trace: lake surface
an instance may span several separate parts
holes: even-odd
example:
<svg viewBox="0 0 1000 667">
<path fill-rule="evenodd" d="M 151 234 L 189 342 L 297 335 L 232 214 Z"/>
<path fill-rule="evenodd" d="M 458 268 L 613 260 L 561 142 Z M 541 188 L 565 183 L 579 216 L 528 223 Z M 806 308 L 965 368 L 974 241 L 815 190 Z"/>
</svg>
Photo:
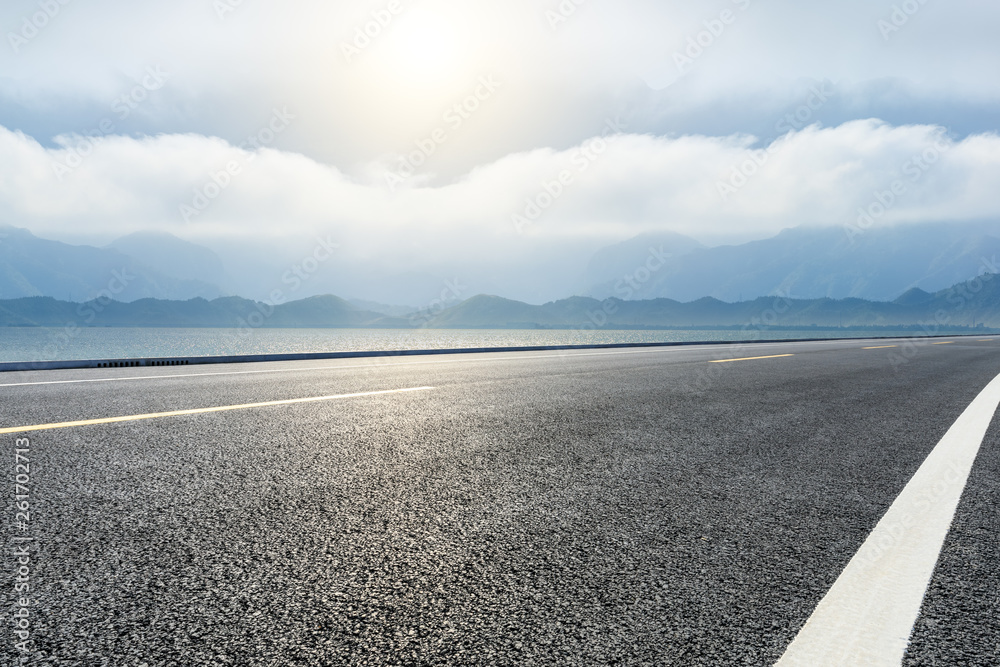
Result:
<svg viewBox="0 0 1000 667">
<path fill-rule="evenodd" d="M 904 337 L 916 335 L 918 331 L 824 330 L 628 330 L 420 330 L 352 329 L 228 329 L 194 328 L 8 328 L 0 327 L 0 362 L 232 355 L 237 354 L 258 354 L 488 347 L 706 341 L 814 338 L 870 337 Z"/>
</svg>

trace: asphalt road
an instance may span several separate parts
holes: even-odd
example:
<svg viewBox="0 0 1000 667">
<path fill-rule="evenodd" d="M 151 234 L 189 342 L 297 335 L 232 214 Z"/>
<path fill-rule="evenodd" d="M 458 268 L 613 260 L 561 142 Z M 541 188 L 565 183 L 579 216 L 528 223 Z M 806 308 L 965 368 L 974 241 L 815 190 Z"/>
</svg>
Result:
<svg viewBox="0 0 1000 667">
<path fill-rule="evenodd" d="M 16 537 L 30 536 L 31 665 L 769 665 L 778 659 L 903 487 L 960 414 L 1000 371 L 1000 338 L 946 339 L 911 347 L 900 341 L 862 341 L 506 354 L 173 368 L 7 373 L 0 375 L 0 428 L 404 389 L 425 389 L 1 435 L 6 535 L 0 664 L 21 664 L 13 628 Z M 1000 663 L 1000 431 L 995 418 L 974 467 L 919 616 L 905 665 L 995 665 Z M 30 438 L 30 521 L 23 532 L 14 527 L 15 437 Z"/>
</svg>

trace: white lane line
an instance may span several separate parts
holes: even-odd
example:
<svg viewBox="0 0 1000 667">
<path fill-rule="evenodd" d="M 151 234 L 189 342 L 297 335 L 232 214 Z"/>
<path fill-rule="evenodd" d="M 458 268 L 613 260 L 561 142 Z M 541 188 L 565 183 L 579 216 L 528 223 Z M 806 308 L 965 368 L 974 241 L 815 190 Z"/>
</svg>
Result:
<svg viewBox="0 0 1000 667">
<path fill-rule="evenodd" d="M 999 375 L 985 388 L 956 421 L 920 467 L 831 588 L 777 664 L 781 667 L 855 666 L 862 665 L 873 667 L 900 665 L 938 558 L 983 439 L 1000 403 L 1000 379 Z"/>
<path fill-rule="evenodd" d="M 722 348 L 730 348 L 734 343 L 720 342 L 703 345 L 686 345 L 671 347 L 654 347 L 631 350 L 616 350 L 590 353 L 567 350 L 557 354 L 541 354 L 514 356 L 506 356 L 510 353 L 484 353 L 492 356 L 484 356 L 480 354 L 464 354 L 459 358 L 446 358 L 440 357 L 427 361 L 395 361 L 405 357 L 372 357 L 391 361 L 383 363 L 355 364 L 221 372 L 163 374 L 159 375 L 25 382 L 0 384 L 0 388 L 51 385 L 153 380 L 181 378 L 243 375 L 347 369 L 352 368 L 371 368 L 387 366 L 404 366 L 470 362 L 483 362 L 568 357 L 601 356 L 610 356 L 671 352 L 687 352 L 710 351 Z M 833 339 L 828 341 L 792 341 L 760 344 L 769 347 L 784 345 L 830 345 L 853 342 Z M 294 362 L 256 362 L 260 363 L 296 363 Z"/>
<path fill-rule="evenodd" d="M 147 376 L 133 376 L 113 378 L 102 378 L 31 382 L 0 384 L 0 388 L 10 387 L 126 381 L 151 380 L 174 378 L 224 376 L 334 370 L 357 368 L 376 368 L 394 366 L 426 365 L 478 361 L 497 361 L 518 360 L 570 356 L 610 356 L 628 354 L 638 354 L 643 352 L 676 350 L 678 348 L 652 348 L 652 349 L 604 352 L 598 353 L 558 354 L 522 356 L 509 356 L 472 359 L 468 358 L 456 359 L 441 358 L 430 361 L 394 361 L 402 357 L 374 357 L 393 361 L 385 363 L 350 364 L 275 369 L 198 373 L 182 373 Z M 294 362 L 250 362 L 254 363 L 296 363 Z"/>
<path fill-rule="evenodd" d="M 41 424 L 4 428 L 0 429 L 0 434 L 12 434 L 95 425 L 101 425 L 182 416 L 186 416 L 270 407 L 334 401 L 352 398 L 416 392 L 433 390 L 435 387 L 417 387 L 410 388 L 374 391 L 346 394 L 279 400 L 262 402 L 180 410 L 113 417 Z"/>
<path fill-rule="evenodd" d="M 163 374 L 163 375 L 43 381 L 0 384 L 0 388 L 28 386 L 149 380 L 177 378 L 223 376 L 298 372 L 348 369 L 355 368 L 377 368 L 393 366 L 430 365 L 448 363 L 506 361 L 547 358 L 601 356 L 615 356 L 633 354 L 644 354 L 653 352 L 704 351 L 705 348 L 694 346 L 679 346 L 677 347 L 659 347 L 630 350 L 586 353 L 569 350 L 562 354 L 542 354 L 506 357 L 507 353 L 490 353 L 498 356 L 460 355 L 464 358 L 438 358 L 428 361 L 394 361 L 403 357 L 374 357 L 380 359 L 388 359 L 393 361 L 382 363 L 351 364 L 255 370 L 220 372 Z M 256 362 L 260 363 L 296 363 L 294 362 Z"/>
</svg>

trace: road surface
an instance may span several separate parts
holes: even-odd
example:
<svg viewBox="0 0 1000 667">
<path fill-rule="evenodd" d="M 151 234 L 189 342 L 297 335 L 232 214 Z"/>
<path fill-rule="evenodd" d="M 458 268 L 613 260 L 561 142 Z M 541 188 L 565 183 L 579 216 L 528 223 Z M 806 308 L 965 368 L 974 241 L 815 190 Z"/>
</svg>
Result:
<svg viewBox="0 0 1000 667">
<path fill-rule="evenodd" d="M 68 665 L 605 665 L 770 665 L 779 660 L 933 449 L 1000 371 L 1000 337 L 927 340 L 849 341 L 500 354 L 187 367 L 5 373 L 0 376 L 0 442 L 9 483 L 5 495 L 7 537 L 1 663 Z M 927 547 L 939 555 L 902 665 L 1000 664 L 1000 430 L 995 419 L 982 441 L 943 545 Z M 30 655 L 18 651 L 15 579 L 27 543 Z M 15 524 L 15 452 L 19 446 L 30 460 L 30 520 Z"/>
</svg>

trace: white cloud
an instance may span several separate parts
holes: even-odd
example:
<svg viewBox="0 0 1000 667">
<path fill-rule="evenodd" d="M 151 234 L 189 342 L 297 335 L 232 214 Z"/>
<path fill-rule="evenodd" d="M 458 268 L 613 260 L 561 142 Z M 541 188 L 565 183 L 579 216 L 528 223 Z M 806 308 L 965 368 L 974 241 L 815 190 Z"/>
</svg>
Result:
<svg viewBox="0 0 1000 667">
<path fill-rule="evenodd" d="M 994 69 L 1000 45 L 990 30 L 1000 19 L 1000 6 L 969 0 L 929 2 L 887 41 L 876 26 L 899 3 L 850 0 L 834 3 L 803 3 L 796 0 L 661 3 L 653 0 L 625 0 L 615 3 L 584 2 L 553 31 L 545 14 L 561 5 L 558 1 L 399 0 L 403 11 L 349 64 L 341 50 L 388 0 L 339 3 L 292 0 L 278 4 L 243 1 L 222 20 L 207 0 L 150 1 L 97 0 L 71 3 L 19 52 L 0 54 L 0 102 L 22 105 L 26 128 L 35 116 L 48 119 L 34 135 L 44 143 L 50 139 L 41 128 L 83 129 L 96 121 L 93 109 L 105 109 L 151 66 L 161 66 L 172 74 L 168 85 L 133 118 L 127 131 L 185 131 L 226 137 L 232 141 L 255 127 L 274 105 L 291 107 L 300 118 L 278 144 L 350 172 L 382 155 L 406 151 L 486 74 L 504 80 L 504 90 L 436 155 L 431 169 L 451 176 L 524 149 L 573 146 L 588 137 L 608 114 L 633 112 L 645 131 L 670 132 L 672 122 L 685 131 L 718 132 L 696 121 L 726 115 L 739 119 L 780 109 L 800 80 L 830 80 L 856 91 L 872 80 L 899 80 L 909 92 L 903 108 L 939 103 L 960 107 L 1000 99 L 1000 81 Z M 642 79 L 668 78 L 675 69 L 674 57 L 726 9 L 737 19 L 704 48 L 679 90 L 670 89 L 642 102 Z M 34 0 L 18 0 L 0 8 L 0 23 L 16 30 L 22 18 L 38 10 Z M 730 104 L 734 98 L 757 101 L 753 110 Z M 759 131 L 737 121 L 723 130 Z"/>
<path fill-rule="evenodd" d="M 846 224 L 898 180 L 902 189 L 879 221 L 887 223 L 979 219 L 1000 216 L 993 185 L 1000 180 L 1000 138 L 994 134 L 975 135 L 956 142 L 934 126 L 890 126 L 873 120 L 852 122 L 833 128 L 809 127 L 779 139 L 764 150 L 751 150 L 753 137 L 659 137 L 629 134 L 593 138 L 565 152 L 546 149 L 508 155 L 445 185 L 408 184 L 391 193 L 383 183 L 356 182 L 337 169 L 298 154 L 267 149 L 245 150 L 218 139 L 192 135 L 166 135 L 144 138 L 112 136 L 93 144 L 80 138 L 63 138 L 63 148 L 48 149 L 22 134 L 0 129 L 0 210 L 6 219 L 54 236 L 71 227 L 118 235 L 139 229 L 160 228 L 186 236 L 240 234 L 283 235 L 335 230 L 355 247 L 405 255 L 411 244 L 432 242 L 442 256 L 492 256 L 498 242 L 515 256 L 531 245 L 614 240 L 652 229 L 667 229 L 700 237 L 765 236 L 788 226 Z M 90 149 L 74 169 L 56 165 L 72 164 L 77 145 Z M 518 234 L 514 214 L 526 220 Z M 223 175 L 228 165 L 236 165 L 236 175 Z"/>
<path fill-rule="evenodd" d="M 993 34 L 1000 5 L 970 0 L 927 2 L 886 38 L 878 26 L 903 2 L 860 0 L 825 3 L 778 0 L 560 2 L 556 0 L 398 0 L 400 11 L 385 19 L 388 0 L 259 2 L 224 0 L 234 9 L 221 17 L 209 0 L 94 0 L 68 3 L 19 49 L 0 49 L 0 219 L 58 239 L 110 238 L 139 229 L 161 229 L 191 238 L 294 238 L 305 244 L 314 233 L 334 234 L 348 256 L 383 271 L 448 273 L 454 267 L 545 286 L 554 296 L 569 289 L 573 271 L 590 249 L 649 230 L 674 230 L 711 243 L 767 236 L 789 226 L 857 224 L 860 209 L 878 213 L 872 224 L 988 219 L 998 217 L 997 63 L 1000 45 Z M 386 191 L 385 171 L 443 127 L 447 135 L 395 192 Z M 11 0 L 0 7 L 0 24 L 15 34 L 38 9 L 38 0 Z M 162 85 L 140 92 L 141 102 L 123 118 L 114 101 L 135 90 L 151 67 L 169 73 Z M 447 120 L 449 111 L 475 93 L 483 76 L 501 84 L 456 126 Z M 259 150 L 243 141 L 267 130 L 276 108 L 296 117 Z M 384 23 L 349 63 L 342 49 L 372 22 L 375 11 Z M 686 74 L 673 85 L 653 91 L 676 77 L 676 53 L 693 58 Z M 624 131 L 599 143 L 605 119 L 621 117 Z M 914 168 L 925 149 L 938 151 L 933 166 Z M 52 166 L 77 159 L 77 146 L 88 153 L 59 175 Z M 104 126 L 99 143 L 73 136 Z M 550 13 L 561 7 L 576 8 L 553 26 Z"/>
</svg>

